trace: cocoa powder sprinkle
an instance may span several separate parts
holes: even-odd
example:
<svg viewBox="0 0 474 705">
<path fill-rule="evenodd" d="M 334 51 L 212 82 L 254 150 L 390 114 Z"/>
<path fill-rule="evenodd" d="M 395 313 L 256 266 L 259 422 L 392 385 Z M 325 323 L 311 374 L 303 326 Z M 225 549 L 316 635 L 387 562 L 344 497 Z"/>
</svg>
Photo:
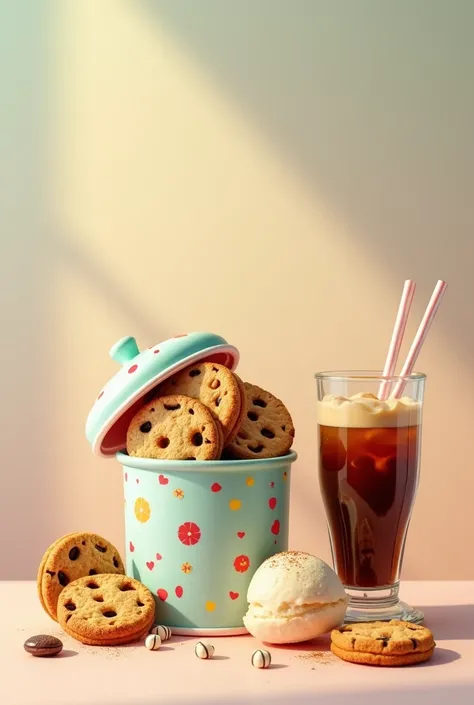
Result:
<svg viewBox="0 0 474 705">
<path fill-rule="evenodd" d="M 299 654 L 297 658 L 303 661 L 310 663 L 316 663 L 320 664 L 329 665 L 334 664 L 338 659 L 329 651 L 315 651 L 313 652 L 307 652 Z"/>
</svg>

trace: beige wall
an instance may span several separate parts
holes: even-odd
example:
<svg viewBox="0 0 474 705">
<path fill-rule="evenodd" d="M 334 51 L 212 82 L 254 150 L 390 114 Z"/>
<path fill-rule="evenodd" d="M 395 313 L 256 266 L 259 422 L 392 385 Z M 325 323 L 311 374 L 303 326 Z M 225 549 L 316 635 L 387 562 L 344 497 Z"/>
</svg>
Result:
<svg viewBox="0 0 474 705">
<path fill-rule="evenodd" d="M 121 335 L 134 334 L 143 348 L 180 331 L 206 329 L 221 333 L 242 350 L 241 375 L 281 395 L 294 415 L 300 459 L 294 473 L 291 544 L 330 559 L 316 473 L 314 371 L 331 367 L 372 367 L 382 365 L 403 280 L 410 276 L 418 281 L 411 336 L 438 277 L 451 285 L 418 366 L 428 374 L 422 479 L 408 542 L 404 575 L 408 578 L 474 578 L 474 564 L 464 558 L 474 539 L 471 498 L 474 492 L 472 412 L 473 384 L 473 187 L 474 51 L 471 38 L 474 4 L 464 1 L 334 2 L 295 0 L 169 2 L 73 0 L 47 3 L 11 3 L 2 21 L 8 60 L 0 62 L 7 110 L 0 111 L 1 139 L 5 140 L 0 167 L 1 239 L 2 406 L 0 578 L 32 578 L 44 548 L 61 533 L 83 529 L 97 531 L 122 545 L 121 475 L 117 464 L 93 458 L 83 432 L 86 415 L 102 384 L 116 371 L 107 350 Z"/>
</svg>

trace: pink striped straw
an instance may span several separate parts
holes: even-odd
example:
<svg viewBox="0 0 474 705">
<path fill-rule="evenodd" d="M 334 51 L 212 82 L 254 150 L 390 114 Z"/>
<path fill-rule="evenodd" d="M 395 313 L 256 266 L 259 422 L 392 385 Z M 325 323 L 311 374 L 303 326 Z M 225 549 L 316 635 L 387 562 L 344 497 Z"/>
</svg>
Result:
<svg viewBox="0 0 474 705">
<path fill-rule="evenodd" d="M 383 377 L 392 377 L 394 374 L 405 330 L 416 287 L 414 280 L 406 280 L 404 285 L 397 315 L 395 322 L 384 368 L 383 369 Z M 391 385 L 391 381 L 384 379 L 380 385 L 378 394 L 379 400 L 385 400 L 388 396 Z"/>
<path fill-rule="evenodd" d="M 400 378 L 397 382 L 393 391 L 391 397 L 396 398 L 400 398 L 403 392 L 406 382 L 405 377 L 411 374 L 425 339 L 438 309 L 447 286 L 446 282 L 439 280 L 434 290 L 412 344 L 400 373 Z"/>
</svg>

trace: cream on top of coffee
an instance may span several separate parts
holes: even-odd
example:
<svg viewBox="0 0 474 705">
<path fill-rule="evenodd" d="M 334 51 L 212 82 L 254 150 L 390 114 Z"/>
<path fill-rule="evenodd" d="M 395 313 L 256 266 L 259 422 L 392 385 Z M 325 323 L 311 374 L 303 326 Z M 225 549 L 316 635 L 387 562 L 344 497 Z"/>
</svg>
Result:
<svg viewBox="0 0 474 705">
<path fill-rule="evenodd" d="M 360 392 L 349 397 L 332 395 L 326 395 L 318 404 L 318 421 L 320 425 L 347 428 L 400 427 L 420 424 L 421 419 L 421 403 L 410 397 L 402 397 L 398 399 L 389 399 L 382 401 L 374 394 Z"/>
</svg>

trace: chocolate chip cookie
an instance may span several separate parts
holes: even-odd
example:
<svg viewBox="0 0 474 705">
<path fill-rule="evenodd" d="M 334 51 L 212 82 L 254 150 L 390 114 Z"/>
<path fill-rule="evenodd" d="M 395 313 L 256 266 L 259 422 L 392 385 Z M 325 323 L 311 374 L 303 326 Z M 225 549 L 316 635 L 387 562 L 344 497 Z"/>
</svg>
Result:
<svg viewBox="0 0 474 705">
<path fill-rule="evenodd" d="M 241 389 L 235 375 L 227 368 L 220 364 L 208 362 L 200 362 L 183 370 L 164 382 L 157 390 L 157 396 L 172 394 L 180 394 L 196 398 L 209 408 L 215 418 L 219 420 L 223 428 L 226 444 L 236 434 L 242 407 Z"/>
<path fill-rule="evenodd" d="M 291 448 L 295 433 L 294 426 L 290 414 L 282 402 L 270 393 L 257 386 L 246 382 L 244 385 L 246 397 L 246 411 L 239 429 L 233 441 L 226 446 L 226 456 L 241 459 L 269 458 L 285 455 Z"/>
<path fill-rule="evenodd" d="M 392 619 L 389 623 L 379 621 L 349 625 L 333 630 L 331 634 L 331 651 L 341 659 L 354 663 L 379 666 L 398 666 L 409 665 L 426 661 L 430 659 L 434 652 L 435 644 L 431 631 L 425 627 Z"/>
<path fill-rule="evenodd" d="M 195 398 L 178 394 L 156 398 L 148 403 L 133 417 L 127 432 L 127 451 L 130 456 L 148 458 L 174 460 L 214 460 L 220 457 L 223 447 L 223 441 L 218 424 L 207 407 Z"/>
<path fill-rule="evenodd" d="M 154 621 L 155 602 L 150 590 L 137 580 L 127 577 L 114 574 L 101 574 L 96 576 L 81 578 L 69 584 L 62 592 L 58 601 L 58 620 L 65 632 L 84 644 L 95 645 L 116 645 L 129 643 L 138 640 L 147 633 Z"/>
<path fill-rule="evenodd" d="M 71 582 L 84 576 L 95 575 L 101 573 L 117 573 L 121 574 L 125 572 L 122 560 L 116 548 L 107 540 L 96 534 L 84 532 L 69 534 L 59 539 L 50 546 L 45 553 L 40 565 L 37 576 L 37 588 L 41 603 L 46 612 L 57 622 L 57 601 L 62 590 Z"/>
</svg>

